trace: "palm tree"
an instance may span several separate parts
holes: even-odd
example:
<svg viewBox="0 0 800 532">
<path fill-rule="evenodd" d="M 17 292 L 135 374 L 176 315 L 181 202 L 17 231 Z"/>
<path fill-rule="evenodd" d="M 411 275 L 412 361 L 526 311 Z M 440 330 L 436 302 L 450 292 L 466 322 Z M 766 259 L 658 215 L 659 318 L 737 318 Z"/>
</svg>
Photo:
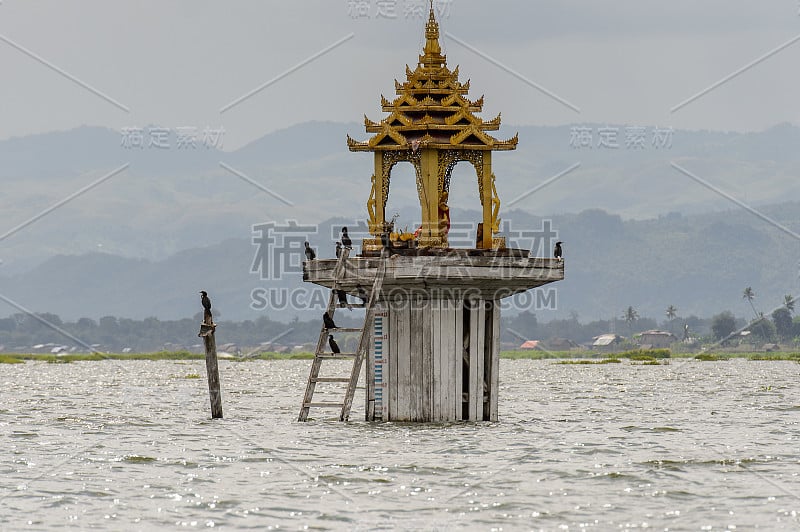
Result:
<svg viewBox="0 0 800 532">
<path fill-rule="evenodd" d="M 743 293 L 743 299 L 747 299 L 750 304 L 756 318 L 758 320 L 758 313 L 755 308 L 753 303 L 753 299 L 757 296 L 751 287 L 747 287 Z"/>
<path fill-rule="evenodd" d="M 677 316 L 677 308 L 673 305 L 669 305 L 666 310 L 666 315 L 670 323 L 670 332 L 674 334 L 673 328 L 673 324 L 674 320 Z"/>
<path fill-rule="evenodd" d="M 628 325 L 632 336 L 632 326 L 635 321 L 639 318 L 638 312 L 630 305 L 623 314 L 622 319 L 624 319 Z"/>
<path fill-rule="evenodd" d="M 795 299 L 792 295 L 788 294 L 784 296 L 784 307 L 791 313 L 795 312 L 794 311 L 795 305 Z"/>
</svg>

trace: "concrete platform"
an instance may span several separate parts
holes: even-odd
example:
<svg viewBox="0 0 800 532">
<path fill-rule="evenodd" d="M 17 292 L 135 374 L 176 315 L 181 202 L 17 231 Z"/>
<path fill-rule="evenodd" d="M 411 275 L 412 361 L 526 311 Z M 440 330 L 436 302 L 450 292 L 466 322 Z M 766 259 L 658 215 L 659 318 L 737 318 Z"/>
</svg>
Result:
<svg viewBox="0 0 800 532">
<path fill-rule="evenodd" d="M 394 255 L 387 259 L 386 271 L 383 283 L 383 298 L 404 290 L 408 295 L 419 294 L 427 298 L 436 297 L 438 293 L 447 298 L 475 297 L 486 300 L 498 300 L 533 288 L 564 279 L 564 261 L 547 258 L 531 258 L 524 252 L 499 254 L 480 250 L 454 250 L 448 253 L 429 255 Z M 368 296 L 382 259 L 369 257 L 356 257 L 347 260 L 343 278 L 339 282 L 338 287 L 353 296 Z M 334 281 L 333 274 L 337 259 L 324 259 L 304 262 L 304 281 L 332 288 Z"/>
</svg>

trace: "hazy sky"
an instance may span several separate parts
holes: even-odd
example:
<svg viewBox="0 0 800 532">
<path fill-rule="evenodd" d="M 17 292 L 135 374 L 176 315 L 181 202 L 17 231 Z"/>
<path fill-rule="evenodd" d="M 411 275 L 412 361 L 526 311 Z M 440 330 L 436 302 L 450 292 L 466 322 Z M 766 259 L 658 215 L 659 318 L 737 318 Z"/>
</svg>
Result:
<svg viewBox="0 0 800 532">
<path fill-rule="evenodd" d="M 95 0 L 0 0 L 0 62 L 2 66 L 0 138 L 92 125 L 119 128 L 157 124 L 167 127 L 225 127 L 225 149 L 234 149 L 272 131 L 311 119 L 361 122 L 364 114 L 380 120 L 380 95 L 394 96 L 393 78 L 403 78 L 405 63 L 414 65 L 423 43 L 424 18 L 420 16 L 420 0 L 215 0 L 131 1 Z M 726 130 L 760 130 L 779 122 L 800 122 L 798 94 L 800 46 L 799 0 L 674 0 L 667 2 L 624 0 L 600 2 L 596 0 L 506 1 L 453 0 L 437 3 L 449 66 L 461 65 L 462 79 L 471 78 L 473 99 L 485 93 L 487 119 L 501 112 L 507 125 L 550 125 L 588 122 Z M 782 46 L 778 51 L 676 111 L 671 109 Z M 260 87 L 264 88 L 223 112 L 223 108 Z"/>
</svg>

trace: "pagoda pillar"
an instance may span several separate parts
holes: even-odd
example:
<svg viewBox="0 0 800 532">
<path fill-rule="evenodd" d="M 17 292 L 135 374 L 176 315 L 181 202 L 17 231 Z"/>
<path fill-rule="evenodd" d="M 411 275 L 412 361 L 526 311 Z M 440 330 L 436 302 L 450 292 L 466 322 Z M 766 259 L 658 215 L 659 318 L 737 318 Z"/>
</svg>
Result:
<svg viewBox="0 0 800 532">
<path fill-rule="evenodd" d="M 478 246 L 484 249 L 492 249 L 493 245 L 492 210 L 493 205 L 492 200 L 492 151 L 483 151 L 483 162 L 480 174 L 481 186 L 482 221 L 483 227 L 482 239 Z"/>
<path fill-rule="evenodd" d="M 439 224 L 438 206 L 439 202 L 438 171 L 438 150 L 432 149 L 423 149 L 421 153 L 420 160 L 422 179 L 422 197 L 420 198 L 422 206 L 422 224 L 421 245 L 436 245 L 441 239 Z"/>
<path fill-rule="evenodd" d="M 385 219 L 386 196 L 384 174 L 383 152 L 377 150 L 374 154 L 374 181 L 373 185 L 374 195 L 374 220 L 370 220 L 370 232 L 377 237 L 385 230 L 386 217 Z"/>
</svg>

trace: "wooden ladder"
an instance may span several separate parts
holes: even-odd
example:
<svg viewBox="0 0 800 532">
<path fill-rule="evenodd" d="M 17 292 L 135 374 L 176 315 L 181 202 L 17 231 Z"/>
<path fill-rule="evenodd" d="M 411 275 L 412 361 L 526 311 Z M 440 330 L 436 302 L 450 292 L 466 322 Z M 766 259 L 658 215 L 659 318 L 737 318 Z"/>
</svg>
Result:
<svg viewBox="0 0 800 532">
<path fill-rule="evenodd" d="M 323 323 L 315 352 L 298 421 L 307 421 L 310 408 L 340 408 L 339 421 L 348 421 L 353 400 L 363 364 L 370 344 L 370 325 L 374 317 L 374 306 L 379 297 L 386 269 L 386 260 L 381 260 L 372 288 L 367 301 L 364 305 L 350 305 L 354 307 L 363 306 L 366 310 L 363 327 L 359 328 L 339 328 L 328 330 Z M 351 353 L 344 352 L 336 354 L 328 351 L 328 338 L 331 332 L 360 332 L 357 350 Z M 342 402 L 314 402 L 313 398 L 317 383 L 338 383 L 347 384 Z M 345 306 L 339 304 L 336 292 L 340 281 L 343 276 L 350 249 L 343 248 L 333 274 L 334 280 L 327 308 L 328 315 L 333 319 L 336 307 Z M 353 358 L 353 366 L 349 377 L 319 377 L 323 361 L 342 358 Z"/>
</svg>

